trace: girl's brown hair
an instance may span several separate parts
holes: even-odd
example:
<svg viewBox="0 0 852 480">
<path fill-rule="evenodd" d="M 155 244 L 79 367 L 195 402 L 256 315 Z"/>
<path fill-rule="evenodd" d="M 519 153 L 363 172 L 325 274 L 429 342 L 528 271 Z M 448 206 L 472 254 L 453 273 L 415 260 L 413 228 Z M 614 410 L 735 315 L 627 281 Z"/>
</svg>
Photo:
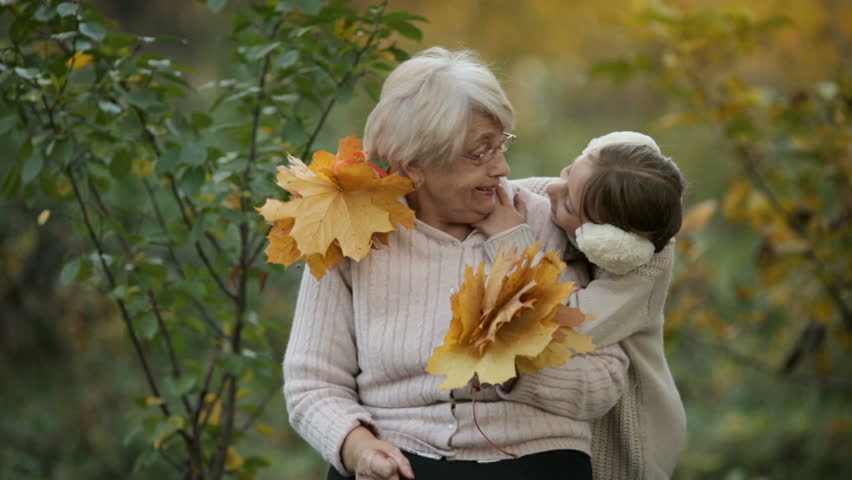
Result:
<svg viewBox="0 0 852 480">
<path fill-rule="evenodd" d="M 680 229 L 682 221 L 682 197 L 687 184 L 675 163 L 647 145 L 613 144 L 587 154 L 593 170 L 584 188 L 581 198 L 581 211 L 584 221 L 600 224 L 610 224 L 627 231 L 641 235 L 652 242 L 656 252 L 661 251 Z"/>
</svg>

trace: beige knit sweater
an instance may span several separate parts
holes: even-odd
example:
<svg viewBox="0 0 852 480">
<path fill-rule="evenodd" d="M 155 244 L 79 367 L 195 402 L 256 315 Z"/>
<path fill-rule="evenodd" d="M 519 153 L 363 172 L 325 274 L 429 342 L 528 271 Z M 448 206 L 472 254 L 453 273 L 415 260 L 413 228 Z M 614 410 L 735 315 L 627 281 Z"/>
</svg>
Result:
<svg viewBox="0 0 852 480">
<path fill-rule="evenodd" d="M 629 387 L 612 412 L 593 423 L 592 460 L 595 480 L 653 480 L 670 478 L 686 442 L 686 416 L 682 402 L 666 361 L 663 345 L 664 305 L 673 270 L 674 241 L 654 256 L 649 263 L 623 275 L 615 275 L 596 267 L 592 281 L 572 298 L 572 304 L 597 318 L 581 328 L 584 332 L 592 335 L 597 347 L 619 343 L 630 358 Z M 526 225 L 493 237 L 490 243 L 505 243 L 525 247 L 537 240 L 535 232 Z M 547 184 L 556 178 L 535 177 L 511 182 L 515 186 L 521 186 L 543 196 Z M 532 217 L 539 214 L 529 211 L 529 222 L 541 221 Z M 498 246 L 492 246 L 488 253 L 492 253 Z"/>
<path fill-rule="evenodd" d="M 497 460 L 506 458 L 487 443 L 474 426 L 469 391 L 437 389 L 443 378 L 430 376 L 424 369 L 434 349 L 442 343 L 451 319 L 450 295 L 460 287 L 466 265 L 475 266 L 487 260 L 485 235 L 475 230 L 462 242 L 417 220 L 415 230 L 400 230 L 391 235 L 389 246 L 376 250 L 360 262 L 345 261 L 318 281 L 306 271 L 302 281 L 284 363 L 284 389 L 290 421 L 295 430 L 341 472 L 345 473 L 339 454 L 345 436 L 360 423 L 369 427 L 381 438 L 418 455 L 463 460 Z M 545 369 L 534 375 L 521 375 L 510 393 L 490 387 L 477 395 L 476 413 L 480 425 L 495 443 L 519 456 L 558 448 L 591 452 L 591 420 L 601 416 L 613 407 L 626 387 L 628 363 L 626 355 L 616 344 L 587 355 L 578 355 L 563 366 Z M 546 219 L 547 201 L 542 199 L 528 202 L 532 218 L 528 226 L 548 251 L 562 251 L 565 247 L 564 235 Z"/>
</svg>

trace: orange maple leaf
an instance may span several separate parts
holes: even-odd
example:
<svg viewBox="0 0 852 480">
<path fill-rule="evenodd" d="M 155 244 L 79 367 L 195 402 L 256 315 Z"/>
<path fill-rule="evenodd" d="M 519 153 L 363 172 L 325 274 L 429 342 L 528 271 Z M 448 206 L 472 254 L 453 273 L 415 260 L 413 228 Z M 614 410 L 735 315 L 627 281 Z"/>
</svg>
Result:
<svg viewBox="0 0 852 480">
<path fill-rule="evenodd" d="M 585 320 L 585 315 L 577 309 L 563 305 L 575 288 L 573 282 L 559 283 L 559 274 L 565 267 L 554 252 L 548 252 L 536 263 L 539 246 L 537 242 L 518 257 L 516 247 L 507 253 L 501 248 L 488 276 L 483 262 L 475 271 L 470 265 L 466 267 L 464 281 L 460 290 L 451 297 L 453 318 L 443 344 L 434 351 L 426 370 L 433 375 L 446 375 L 447 379 L 440 385 L 440 389 L 462 388 L 477 374 L 481 383 L 500 384 L 520 373 L 534 373 L 542 368 L 564 364 L 576 353 L 587 353 L 595 349 L 590 337 L 577 332 L 572 329 Z"/>
<path fill-rule="evenodd" d="M 320 278 L 345 256 L 357 261 L 363 259 L 378 242 L 387 244 L 387 236 L 400 224 L 411 230 L 414 224 L 414 212 L 398 200 L 414 189 L 410 179 L 395 175 L 389 175 L 367 160 L 361 140 L 351 135 L 340 140 L 337 156 L 325 151 L 315 152 L 310 167 L 295 157 L 289 156 L 289 167 L 280 166 L 277 177 L 278 185 L 290 193 L 291 199 L 285 202 L 270 198 L 258 211 L 266 220 L 274 224 L 269 236 L 268 261 L 288 266 L 300 259 L 305 260 L 315 277 Z"/>
</svg>

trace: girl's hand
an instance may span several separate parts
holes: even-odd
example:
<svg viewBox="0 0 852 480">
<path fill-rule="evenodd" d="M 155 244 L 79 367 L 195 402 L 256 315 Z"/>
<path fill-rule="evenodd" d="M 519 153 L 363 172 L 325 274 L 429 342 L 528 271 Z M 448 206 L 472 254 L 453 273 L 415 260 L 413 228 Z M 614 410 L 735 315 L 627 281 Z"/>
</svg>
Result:
<svg viewBox="0 0 852 480">
<path fill-rule="evenodd" d="M 400 474 L 406 478 L 415 479 L 410 463 L 397 447 L 388 442 L 377 439 L 372 432 L 363 426 L 359 426 L 347 435 L 341 448 L 341 458 L 346 469 L 355 473 L 356 480 L 400 480 Z"/>
<path fill-rule="evenodd" d="M 497 195 L 498 205 L 490 215 L 481 221 L 472 225 L 489 237 L 523 224 L 526 223 L 526 218 L 527 214 L 525 202 L 520 191 L 514 196 L 514 204 L 502 186 L 497 186 Z"/>
</svg>

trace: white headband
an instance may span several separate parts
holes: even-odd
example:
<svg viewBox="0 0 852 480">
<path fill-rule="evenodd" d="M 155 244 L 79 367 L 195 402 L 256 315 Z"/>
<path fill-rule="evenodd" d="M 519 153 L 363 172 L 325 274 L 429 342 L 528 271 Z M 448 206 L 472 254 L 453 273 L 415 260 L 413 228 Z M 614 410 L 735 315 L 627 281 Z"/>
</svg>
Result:
<svg viewBox="0 0 852 480">
<path fill-rule="evenodd" d="M 582 156 L 588 153 L 599 149 L 605 146 L 617 144 L 644 145 L 651 148 L 661 155 L 661 150 L 655 141 L 651 137 L 638 132 L 626 131 L 617 131 L 592 139 L 583 151 Z"/>
</svg>

